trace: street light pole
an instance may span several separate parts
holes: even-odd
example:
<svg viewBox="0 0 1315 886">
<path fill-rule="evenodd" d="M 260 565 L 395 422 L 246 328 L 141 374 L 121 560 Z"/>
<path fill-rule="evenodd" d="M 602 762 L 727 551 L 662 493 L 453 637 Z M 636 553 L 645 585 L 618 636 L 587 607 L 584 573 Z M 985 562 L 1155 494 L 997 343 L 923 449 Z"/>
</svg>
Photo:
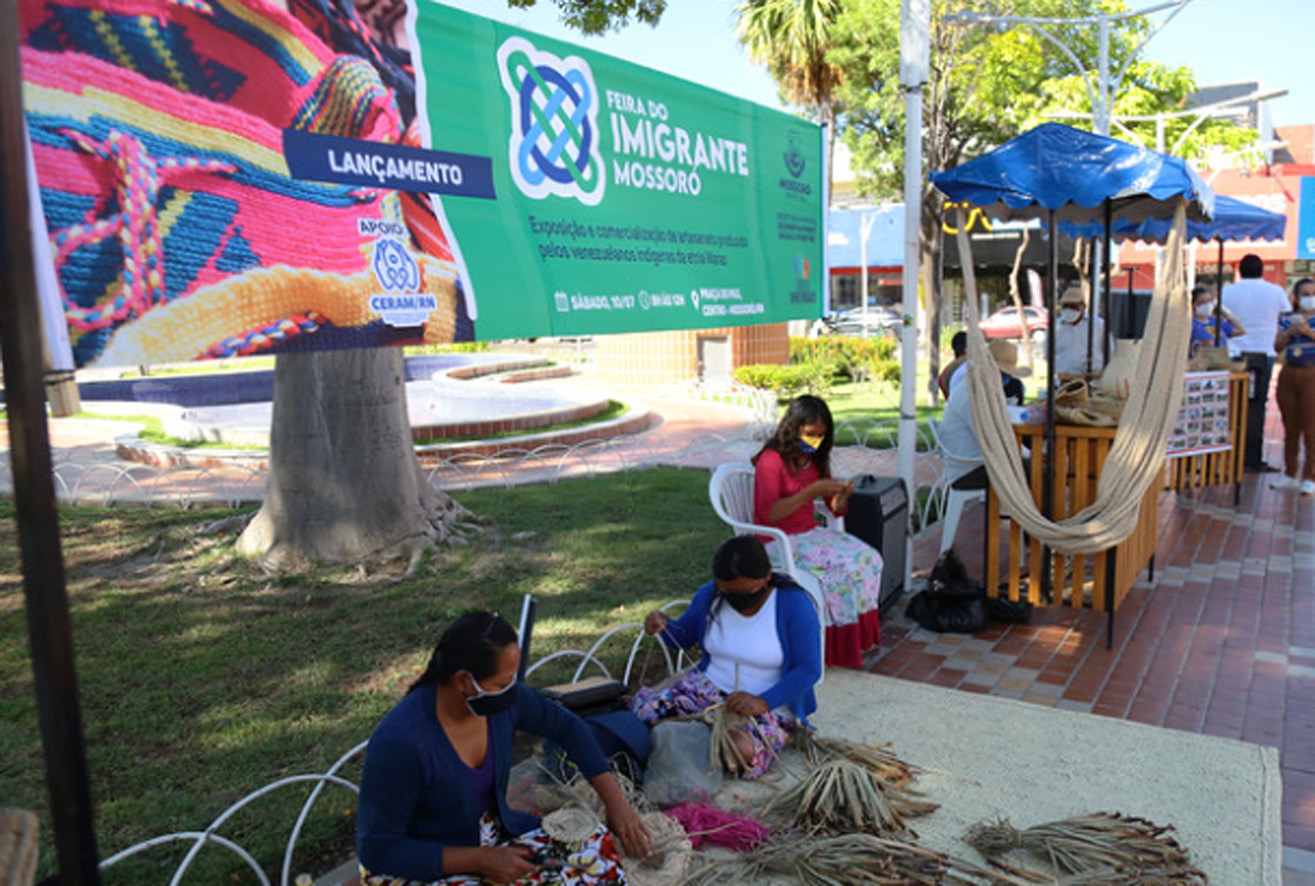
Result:
<svg viewBox="0 0 1315 886">
<path fill-rule="evenodd" d="M 905 218 L 902 288 L 903 324 L 901 328 L 901 393 L 898 435 L 898 471 L 911 501 L 916 487 L 914 475 L 917 433 L 916 398 L 917 391 L 918 281 L 920 266 L 920 225 L 923 176 L 922 167 L 922 89 L 929 79 L 930 57 L 930 0 L 901 0 L 900 83 L 905 92 L 905 155 L 904 178 Z M 912 536 L 910 532 L 906 541 L 904 587 L 911 586 Z M 909 507 L 910 521 L 914 509 Z"/>
</svg>

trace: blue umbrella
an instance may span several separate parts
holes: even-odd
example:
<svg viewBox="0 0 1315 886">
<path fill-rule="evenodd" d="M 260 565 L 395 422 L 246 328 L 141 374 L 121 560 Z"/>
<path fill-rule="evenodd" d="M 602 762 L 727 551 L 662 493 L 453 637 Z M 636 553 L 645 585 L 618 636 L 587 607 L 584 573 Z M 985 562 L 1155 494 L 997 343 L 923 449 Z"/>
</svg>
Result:
<svg viewBox="0 0 1315 886">
<path fill-rule="evenodd" d="M 1081 224 L 1104 220 L 1107 201 L 1113 218 L 1138 223 L 1149 218 L 1172 218 L 1174 197 L 1182 197 L 1190 201 L 1188 220 L 1205 221 L 1213 215 L 1214 193 L 1185 161 L 1114 139 L 1055 123 L 1047 123 L 1020 135 L 988 153 L 955 168 L 931 174 L 931 182 L 952 200 L 974 204 L 993 217 L 1007 219 L 1036 218 Z"/>
</svg>

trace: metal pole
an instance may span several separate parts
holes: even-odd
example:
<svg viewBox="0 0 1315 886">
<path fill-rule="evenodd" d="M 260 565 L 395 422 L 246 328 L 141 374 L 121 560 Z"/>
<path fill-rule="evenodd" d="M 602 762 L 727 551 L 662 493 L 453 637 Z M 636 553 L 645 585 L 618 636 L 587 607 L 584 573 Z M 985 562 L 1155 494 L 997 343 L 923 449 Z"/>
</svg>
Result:
<svg viewBox="0 0 1315 886">
<path fill-rule="evenodd" d="M 1094 120 L 1096 134 L 1107 136 L 1110 134 L 1112 111 L 1110 97 L 1109 70 L 1110 42 L 1110 17 L 1105 14 L 1099 14 L 1099 47 L 1097 92 L 1099 99 L 1099 108 L 1094 112 L 1098 115 Z"/>
<path fill-rule="evenodd" d="M 32 222 L 29 212 L 16 0 L 0 0 L 0 169 L 0 344 L 3 354 L 15 511 L 22 559 L 31 656 L 61 886 L 95 886 L 100 883 L 97 851 L 81 720 L 43 390 L 42 333 L 32 248 Z"/>
<path fill-rule="evenodd" d="M 876 214 L 860 213 L 860 225 L 861 241 L 860 245 L 861 259 L 861 321 L 864 336 L 869 332 L 868 317 L 869 285 L 868 250 L 868 239 L 876 218 Z"/>
<path fill-rule="evenodd" d="M 1110 358 L 1109 350 L 1110 334 L 1110 309 L 1112 301 L 1112 256 L 1113 244 L 1111 238 L 1112 216 L 1112 201 L 1107 198 L 1104 205 L 1105 239 L 1105 251 L 1103 267 L 1102 313 L 1104 321 L 1105 331 L 1102 337 L 1101 347 L 1102 351 L 1102 366 L 1107 365 Z"/>
<path fill-rule="evenodd" d="M 1215 347 L 1221 347 L 1222 323 L 1222 293 L 1223 285 L 1222 276 L 1224 260 L 1224 251 L 1225 245 L 1222 235 L 1218 240 L 1218 256 L 1216 280 L 1215 319 L 1216 326 L 1215 335 Z"/>
<path fill-rule="evenodd" d="M 1043 516 L 1048 520 L 1053 518 L 1054 476 L 1056 435 L 1055 428 L 1055 389 L 1054 380 L 1056 311 L 1058 263 L 1057 256 L 1057 231 L 1054 209 L 1048 211 L 1048 236 L 1049 242 L 1047 272 L 1047 295 L 1048 329 L 1052 331 L 1047 335 L 1046 414 L 1043 460 L 1043 498 L 1041 509 Z M 1042 548 L 1041 589 L 1043 599 L 1049 601 L 1051 597 L 1051 558 L 1048 546 Z"/>
<path fill-rule="evenodd" d="M 901 340 L 901 392 L 898 440 L 898 471 L 911 495 L 916 487 L 914 474 L 917 436 L 916 398 L 917 388 L 917 344 L 918 288 L 922 176 L 922 88 L 929 74 L 930 0 L 901 0 L 901 53 L 900 80 L 906 95 L 904 188 L 905 206 L 904 256 L 902 281 L 903 321 Z M 912 533 L 908 534 L 905 562 L 905 588 L 911 585 L 912 553 Z"/>
</svg>

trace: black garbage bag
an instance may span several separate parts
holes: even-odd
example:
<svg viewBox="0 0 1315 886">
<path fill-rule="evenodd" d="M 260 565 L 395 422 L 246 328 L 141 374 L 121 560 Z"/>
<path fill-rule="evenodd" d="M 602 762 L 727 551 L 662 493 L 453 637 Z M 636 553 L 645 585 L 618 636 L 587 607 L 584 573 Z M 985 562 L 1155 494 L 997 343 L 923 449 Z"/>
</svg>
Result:
<svg viewBox="0 0 1315 886">
<path fill-rule="evenodd" d="M 988 598 L 982 585 L 969 577 L 962 562 L 953 551 L 948 551 L 939 558 L 929 577 L 927 589 L 913 596 L 907 604 L 906 613 L 923 627 L 937 632 L 976 633 L 986 629 L 992 620 L 1013 623 L 1025 623 L 1030 620 L 1032 606 L 1028 603 Z"/>
</svg>

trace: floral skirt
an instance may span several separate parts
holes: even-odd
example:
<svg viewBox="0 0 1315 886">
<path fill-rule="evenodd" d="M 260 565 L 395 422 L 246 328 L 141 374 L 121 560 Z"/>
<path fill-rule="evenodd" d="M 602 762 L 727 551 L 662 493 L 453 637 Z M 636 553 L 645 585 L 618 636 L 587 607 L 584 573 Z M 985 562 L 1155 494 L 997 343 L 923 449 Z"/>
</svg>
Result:
<svg viewBox="0 0 1315 886">
<path fill-rule="evenodd" d="M 523 886 L 590 886 L 594 884 L 626 884 L 626 878 L 617 846 L 605 824 L 579 844 L 568 847 L 551 839 L 539 828 L 510 839 L 504 839 L 499 826 L 492 816 L 486 813 L 480 823 L 481 846 L 503 845 L 528 847 L 534 855 L 546 859 L 537 872 L 514 882 Z M 487 886 L 489 881 L 474 874 L 459 874 L 431 881 L 423 881 L 371 873 L 361 866 L 360 879 L 362 886 Z"/>
<path fill-rule="evenodd" d="M 820 582 L 824 602 L 823 623 L 826 629 L 825 665 L 862 668 L 862 652 L 880 642 L 879 608 L 883 563 L 880 553 L 857 537 L 825 527 L 789 537 L 797 565 L 815 576 Z"/>
<path fill-rule="evenodd" d="M 640 720 L 651 725 L 663 719 L 695 715 L 724 700 L 727 696 L 699 669 L 691 669 L 674 684 L 662 690 L 645 687 L 636 692 L 631 702 L 631 710 Z M 741 776 L 747 779 L 755 779 L 763 775 L 788 738 L 789 731 L 780 717 L 769 713 L 750 717 L 747 732 L 753 744 L 754 752 L 748 768 Z"/>
</svg>

